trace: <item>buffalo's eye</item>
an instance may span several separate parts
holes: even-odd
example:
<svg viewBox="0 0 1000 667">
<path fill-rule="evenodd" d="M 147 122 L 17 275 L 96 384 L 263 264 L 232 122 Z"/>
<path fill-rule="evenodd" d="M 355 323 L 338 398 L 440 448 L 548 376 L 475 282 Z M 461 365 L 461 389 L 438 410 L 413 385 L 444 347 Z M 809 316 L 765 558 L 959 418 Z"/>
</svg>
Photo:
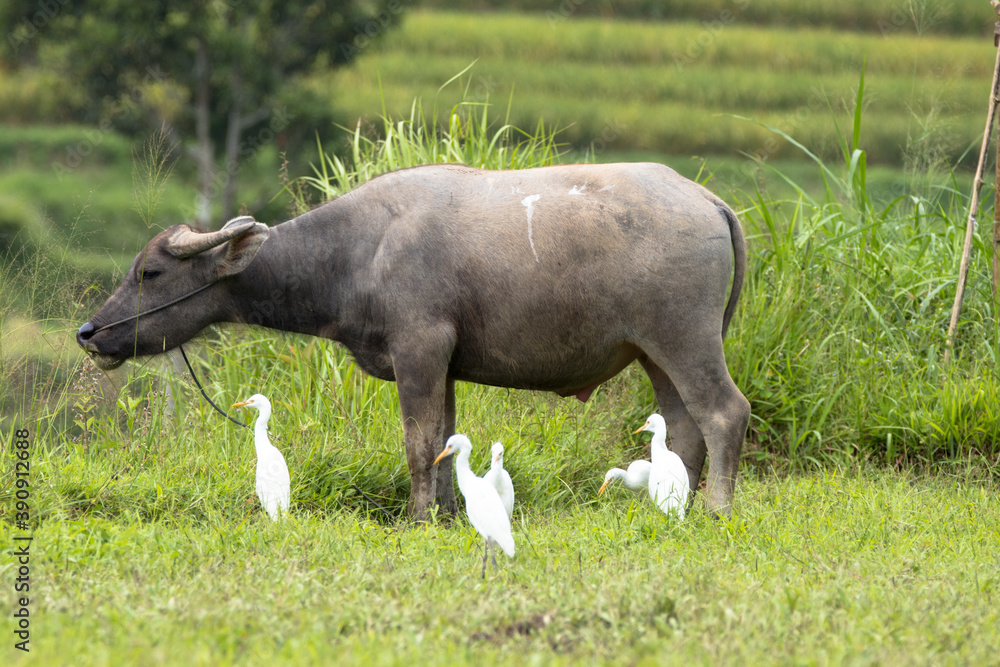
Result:
<svg viewBox="0 0 1000 667">
<path fill-rule="evenodd" d="M 144 281 L 150 280 L 160 275 L 162 271 L 148 269 L 141 272 L 141 280 Z"/>
</svg>

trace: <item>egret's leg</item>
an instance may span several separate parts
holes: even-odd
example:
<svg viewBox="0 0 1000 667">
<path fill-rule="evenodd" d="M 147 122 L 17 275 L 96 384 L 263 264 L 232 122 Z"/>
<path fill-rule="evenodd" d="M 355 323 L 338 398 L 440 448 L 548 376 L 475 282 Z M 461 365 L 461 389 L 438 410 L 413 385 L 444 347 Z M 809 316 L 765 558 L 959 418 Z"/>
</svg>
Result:
<svg viewBox="0 0 1000 667">
<path fill-rule="evenodd" d="M 495 574 L 498 570 L 497 562 L 495 556 L 495 549 L 491 544 L 490 547 L 490 553 L 494 569 Z"/>
<path fill-rule="evenodd" d="M 484 552 L 482 566 L 482 578 L 485 579 L 485 572 L 487 564 L 487 558 L 489 551 L 489 542 L 487 538 L 484 542 Z"/>
</svg>

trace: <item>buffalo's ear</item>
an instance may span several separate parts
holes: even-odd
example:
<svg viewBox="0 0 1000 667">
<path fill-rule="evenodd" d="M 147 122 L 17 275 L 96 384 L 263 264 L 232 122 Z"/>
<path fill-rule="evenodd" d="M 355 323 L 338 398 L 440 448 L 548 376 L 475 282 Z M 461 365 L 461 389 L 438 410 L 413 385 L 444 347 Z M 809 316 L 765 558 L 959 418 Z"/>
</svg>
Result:
<svg viewBox="0 0 1000 667">
<path fill-rule="evenodd" d="M 255 221 L 251 216 L 241 216 L 230 221 L 222 228 L 221 233 L 233 228 L 244 228 L 240 233 L 227 241 L 219 250 L 218 257 L 212 273 L 212 280 L 216 281 L 242 272 L 253 260 L 262 244 L 266 241 L 269 235 L 269 229 L 265 224 Z"/>
</svg>

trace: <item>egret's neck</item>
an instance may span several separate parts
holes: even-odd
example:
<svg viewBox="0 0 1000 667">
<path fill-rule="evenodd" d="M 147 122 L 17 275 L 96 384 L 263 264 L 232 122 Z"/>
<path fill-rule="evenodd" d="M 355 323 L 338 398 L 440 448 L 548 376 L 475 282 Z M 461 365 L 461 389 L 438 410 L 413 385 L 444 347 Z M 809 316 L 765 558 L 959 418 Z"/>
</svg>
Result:
<svg viewBox="0 0 1000 667">
<path fill-rule="evenodd" d="M 476 475 L 471 471 L 470 460 L 470 451 L 467 449 L 462 449 L 455 455 L 455 465 L 458 482 L 460 489 L 464 492 L 464 488 L 467 482 Z"/>
<path fill-rule="evenodd" d="M 255 442 L 258 446 L 263 442 L 270 442 L 269 440 L 267 427 L 270 416 L 270 410 L 262 409 L 254 425 L 255 438 Z"/>
<path fill-rule="evenodd" d="M 654 431 L 651 441 L 651 460 L 656 460 L 666 455 L 668 451 L 666 444 L 666 433 L 661 431 Z"/>
</svg>

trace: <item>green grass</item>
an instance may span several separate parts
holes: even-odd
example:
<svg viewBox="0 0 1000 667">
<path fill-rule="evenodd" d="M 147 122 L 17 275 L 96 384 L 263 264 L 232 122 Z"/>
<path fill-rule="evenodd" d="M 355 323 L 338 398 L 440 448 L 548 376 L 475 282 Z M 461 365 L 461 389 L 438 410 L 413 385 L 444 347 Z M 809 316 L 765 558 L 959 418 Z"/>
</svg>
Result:
<svg viewBox="0 0 1000 667">
<path fill-rule="evenodd" d="M 587 405 L 543 395 L 459 384 L 459 424 L 479 444 L 472 461 L 479 471 L 486 467 L 485 443 L 502 438 L 518 496 L 514 530 L 519 552 L 484 582 L 479 579 L 480 544 L 470 526 L 389 524 L 336 473 L 344 474 L 396 514 L 405 507 L 407 481 L 393 385 L 364 377 L 331 343 L 224 333 L 199 371 L 219 403 L 265 387 L 277 406 L 271 429 L 293 472 L 293 519 L 279 526 L 268 524 L 254 496 L 252 435 L 215 415 L 190 387 L 176 387 L 180 411 L 173 419 L 163 413 L 163 393 L 138 376 L 113 405 L 100 408 L 90 373 L 83 372 L 70 397 L 76 429 L 37 422 L 32 455 L 33 511 L 42 523 L 32 534 L 33 664 L 118 664 L 129 662 L 220 664 L 328 664 L 331 654 L 342 664 L 494 664 L 648 661 L 738 664 L 812 661 L 860 663 L 983 663 L 1000 647 L 997 631 L 997 477 L 980 462 L 957 463 L 931 474 L 858 465 L 790 475 L 744 467 L 732 522 L 712 520 L 697 508 L 685 523 L 672 525 L 645 499 L 616 488 L 604 498 L 595 496 L 605 468 L 644 455 L 639 439 L 629 436 L 642 381 L 634 370 L 602 387 Z M 0 488 L 2 539 L 10 545 L 13 488 Z M 11 555 L 3 554 L 0 577 L 12 576 Z M 98 423 L 79 427 L 90 414 Z"/>
<path fill-rule="evenodd" d="M 515 514 L 516 557 L 501 560 L 499 573 L 479 579 L 480 543 L 469 525 L 384 526 L 352 511 L 316 512 L 303 508 L 297 489 L 292 519 L 278 526 L 267 523 L 252 492 L 252 448 L 246 435 L 234 438 L 228 454 L 217 447 L 201 456 L 220 466 L 214 479 L 206 479 L 197 459 L 172 468 L 149 465 L 143 484 L 133 481 L 141 472 L 125 473 L 98 495 L 113 495 L 123 486 L 139 505 L 158 503 L 165 511 L 152 521 L 139 506 L 110 515 L 98 509 L 73 519 L 49 520 L 32 534 L 32 664 L 125 664 L 330 664 L 412 664 L 639 663 L 788 664 L 807 662 L 862 664 L 988 664 L 999 647 L 997 600 L 1000 573 L 994 555 L 1000 521 L 993 486 L 959 474 L 927 478 L 908 474 L 846 471 L 741 482 L 738 508 L 731 523 L 712 520 L 698 511 L 682 524 L 672 525 L 647 502 L 620 491 L 596 500 L 597 470 L 575 504 L 552 510 L 521 502 Z M 56 490 L 87 486 L 115 471 L 96 462 L 69 466 L 37 455 L 39 478 Z M 512 471 L 517 489 L 525 487 L 531 472 Z M 303 464 L 294 448 L 288 454 L 294 476 Z M 11 531 L 1 523 L 4 543 L 11 544 Z M 153 458 L 170 448 L 154 444 Z"/>
<path fill-rule="evenodd" d="M 344 158 L 325 152 L 319 147 L 321 158 L 318 166 L 314 166 L 315 176 L 303 177 L 299 182 L 318 192 L 322 200 L 340 196 L 381 173 L 417 165 L 439 163 L 459 163 L 483 169 L 521 169 L 552 165 L 558 160 L 564 147 L 558 141 L 559 131 L 548 130 L 541 120 L 533 132 L 525 132 L 504 119 L 500 124 L 491 122 L 491 105 L 488 100 L 473 103 L 463 100 L 452 106 L 444 122 L 439 122 L 437 111 L 425 112 L 419 99 L 412 103 L 408 117 L 400 118 L 383 115 L 381 132 L 373 138 L 362 133 L 359 122 L 350 138 L 350 146 Z M 300 189 L 296 191 L 296 200 L 303 206 L 305 193 Z"/>
</svg>

